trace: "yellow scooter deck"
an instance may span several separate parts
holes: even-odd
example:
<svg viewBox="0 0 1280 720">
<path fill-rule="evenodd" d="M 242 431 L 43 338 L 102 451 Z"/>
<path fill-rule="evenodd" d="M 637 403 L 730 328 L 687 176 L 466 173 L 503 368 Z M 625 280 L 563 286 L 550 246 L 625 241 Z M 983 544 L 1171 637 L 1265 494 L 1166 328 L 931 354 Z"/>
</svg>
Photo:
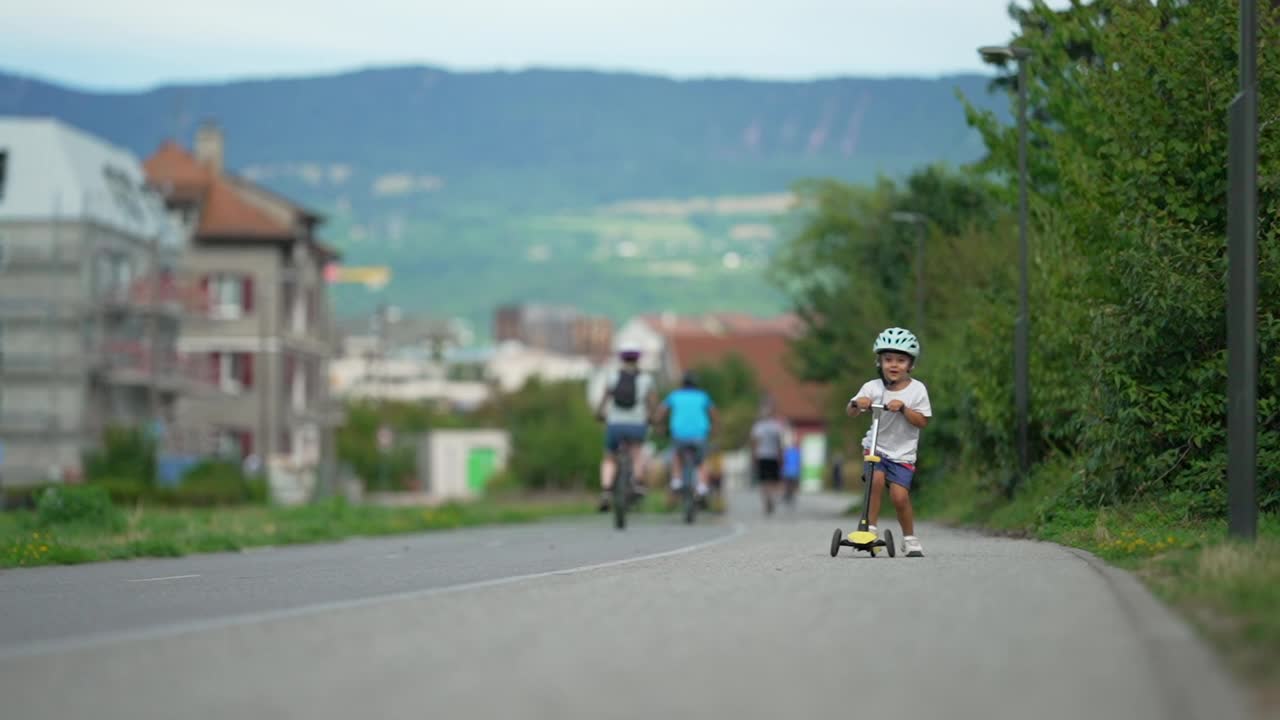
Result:
<svg viewBox="0 0 1280 720">
<path fill-rule="evenodd" d="M 876 533 L 868 531 L 853 531 L 848 534 L 847 538 L 850 543 L 861 546 L 871 545 L 879 539 Z"/>
</svg>

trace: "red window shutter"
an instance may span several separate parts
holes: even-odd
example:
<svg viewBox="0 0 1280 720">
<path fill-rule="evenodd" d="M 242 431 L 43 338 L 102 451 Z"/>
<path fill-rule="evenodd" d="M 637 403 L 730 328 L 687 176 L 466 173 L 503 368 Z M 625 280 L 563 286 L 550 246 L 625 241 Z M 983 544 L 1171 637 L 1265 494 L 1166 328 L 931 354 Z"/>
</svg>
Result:
<svg viewBox="0 0 1280 720">
<path fill-rule="evenodd" d="M 246 458 L 250 455 L 252 455 L 254 450 L 253 445 L 253 431 L 243 430 L 239 432 L 239 436 L 242 458 Z"/>
<path fill-rule="evenodd" d="M 242 278 L 243 311 L 247 313 L 252 311 L 254 306 L 254 285 L 252 276 L 247 275 Z"/>
<path fill-rule="evenodd" d="M 210 359 L 210 365 L 212 376 L 212 381 L 215 383 L 221 383 L 221 367 L 222 357 L 221 353 L 213 352 L 209 353 Z"/>
<path fill-rule="evenodd" d="M 212 304 L 212 300 L 210 290 L 211 281 L 209 275 L 205 274 L 198 275 L 198 293 L 196 299 L 196 307 L 201 311 L 208 311 Z"/>
<path fill-rule="evenodd" d="M 253 369 L 254 359 L 254 355 L 250 353 L 239 353 L 238 355 L 241 360 L 241 381 L 244 388 L 249 389 L 253 387 L 254 374 Z"/>
</svg>

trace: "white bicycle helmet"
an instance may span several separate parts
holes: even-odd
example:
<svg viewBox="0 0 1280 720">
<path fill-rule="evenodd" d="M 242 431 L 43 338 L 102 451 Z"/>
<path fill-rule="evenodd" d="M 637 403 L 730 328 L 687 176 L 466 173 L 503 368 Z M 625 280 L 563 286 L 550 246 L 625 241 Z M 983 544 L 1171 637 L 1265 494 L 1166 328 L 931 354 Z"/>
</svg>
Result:
<svg viewBox="0 0 1280 720">
<path fill-rule="evenodd" d="M 920 354 L 920 345 L 916 336 L 910 331 L 904 328 L 892 327 L 881 332 L 874 343 L 874 351 L 876 356 L 885 351 L 894 351 L 906 353 L 914 359 L 918 359 Z"/>
</svg>

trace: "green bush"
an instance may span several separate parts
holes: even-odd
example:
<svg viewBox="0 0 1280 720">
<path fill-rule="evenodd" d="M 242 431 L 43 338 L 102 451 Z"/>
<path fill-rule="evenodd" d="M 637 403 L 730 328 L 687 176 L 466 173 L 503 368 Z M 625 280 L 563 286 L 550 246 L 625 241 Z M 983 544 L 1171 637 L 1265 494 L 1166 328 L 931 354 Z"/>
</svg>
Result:
<svg viewBox="0 0 1280 720">
<path fill-rule="evenodd" d="M 38 497 L 35 518 L 37 526 L 46 527 L 57 525 L 76 524 L 107 529 L 120 529 L 123 525 L 123 514 L 112 504 L 110 496 L 105 488 L 89 485 L 52 487 L 47 489 Z"/>
<path fill-rule="evenodd" d="M 132 478 L 104 477 L 95 477 L 88 486 L 101 488 L 107 492 L 113 504 L 119 507 L 130 507 L 154 499 L 156 491 Z"/>
<path fill-rule="evenodd" d="M 346 407 L 346 421 L 337 433 L 337 450 L 339 459 L 349 465 L 369 490 L 403 490 L 417 474 L 416 454 L 413 439 L 432 429 L 472 427 L 486 424 L 477 418 L 454 412 L 441 410 L 425 403 L 360 401 L 351 403 Z M 378 428 L 384 424 L 394 431 L 398 439 L 398 443 L 385 454 L 377 446 L 376 437 Z"/>
<path fill-rule="evenodd" d="M 266 503 L 268 490 L 265 480 L 246 476 L 237 464 L 219 460 L 210 460 L 195 466 L 186 473 L 177 487 L 165 490 L 158 496 L 161 502 L 170 505 L 193 506 L 216 506 Z"/>
<path fill-rule="evenodd" d="M 501 397 L 494 410 L 511 434 L 512 450 L 510 470 L 524 487 L 536 490 L 598 488 L 599 465 L 603 451 L 603 425 L 597 421 L 586 401 L 586 388 L 583 382 L 543 382 L 536 379 L 530 381 L 517 393 Z"/>
<path fill-rule="evenodd" d="M 40 484 L 0 488 L 0 494 L 3 500 L 3 510 L 34 510 L 40 496 L 46 489 L 58 487 L 62 485 L 44 483 Z"/>
<path fill-rule="evenodd" d="M 153 487 L 156 474 L 156 447 L 149 435 L 141 429 L 112 427 L 103 434 L 101 449 L 87 453 L 84 459 L 85 477 L 91 482 L 101 479 L 108 478 L 119 481 L 130 480 L 142 487 Z"/>
</svg>

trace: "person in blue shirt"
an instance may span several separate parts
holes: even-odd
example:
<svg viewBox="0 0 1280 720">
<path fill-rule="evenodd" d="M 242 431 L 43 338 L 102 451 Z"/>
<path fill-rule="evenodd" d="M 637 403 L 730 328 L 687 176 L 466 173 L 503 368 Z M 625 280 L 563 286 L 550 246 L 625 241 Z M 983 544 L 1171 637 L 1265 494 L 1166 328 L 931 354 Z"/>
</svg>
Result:
<svg viewBox="0 0 1280 720">
<path fill-rule="evenodd" d="M 668 431 L 676 450 L 673 459 L 671 487 L 676 490 L 680 487 L 682 471 L 679 449 L 686 447 L 693 448 L 698 474 L 698 495 L 704 499 L 708 488 L 702 465 L 711 433 L 718 420 L 717 410 L 710 396 L 697 386 L 696 377 L 691 371 L 684 375 L 681 387 L 673 391 L 661 402 L 657 424 L 668 422 Z"/>
<path fill-rule="evenodd" d="M 797 443 L 791 442 L 785 448 L 783 454 L 782 473 L 784 488 L 783 502 L 790 507 L 794 507 L 796 494 L 798 489 L 802 468 L 802 458 L 801 449 Z"/>
</svg>

